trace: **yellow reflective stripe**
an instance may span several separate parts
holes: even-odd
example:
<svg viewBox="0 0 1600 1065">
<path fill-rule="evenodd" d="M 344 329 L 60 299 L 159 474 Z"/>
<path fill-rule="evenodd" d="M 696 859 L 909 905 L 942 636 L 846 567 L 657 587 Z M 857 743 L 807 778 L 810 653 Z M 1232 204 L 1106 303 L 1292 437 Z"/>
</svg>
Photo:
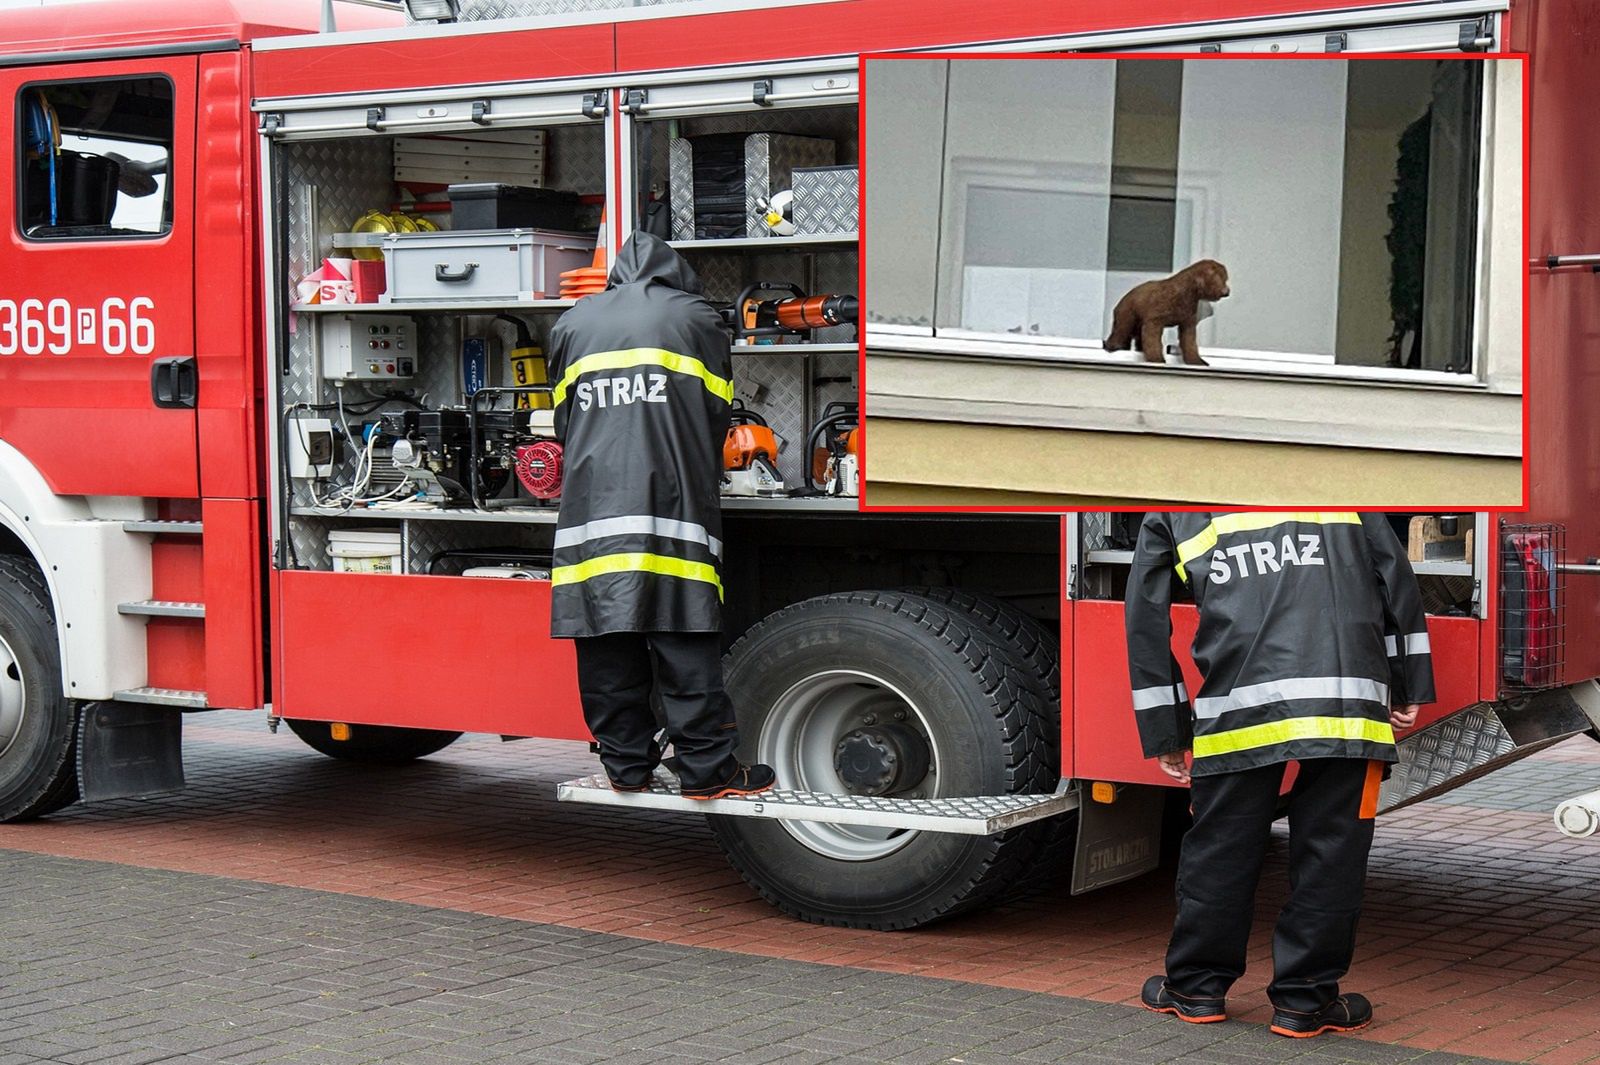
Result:
<svg viewBox="0 0 1600 1065">
<path fill-rule="evenodd" d="M 1261 530 L 1292 522 L 1312 524 L 1360 524 L 1361 518 L 1357 512 L 1242 512 L 1220 515 L 1212 520 L 1201 532 L 1179 544 L 1177 548 L 1178 561 L 1175 567 L 1180 579 L 1187 580 L 1187 563 L 1211 551 L 1220 535 L 1236 532 Z"/>
<path fill-rule="evenodd" d="M 627 369 L 639 366 L 658 366 L 670 371 L 700 378 L 710 393 L 731 404 L 734 388 L 732 381 L 713 374 L 701 360 L 695 357 L 657 348 L 635 348 L 595 353 L 582 357 L 573 363 L 553 389 L 554 404 L 558 406 L 565 400 L 567 391 L 583 374 L 605 370 Z"/>
<path fill-rule="evenodd" d="M 1394 734 L 1389 722 L 1360 718 L 1328 717 L 1298 717 L 1210 734 L 1196 735 L 1192 744 L 1195 758 L 1239 752 L 1304 739 L 1361 740 L 1382 744 L 1394 744 Z"/>
<path fill-rule="evenodd" d="M 723 596 L 723 588 L 715 567 L 710 564 L 646 552 L 630 552 L 598 556 L 575 564 L 556 567 L 552 570 L 551 584 L 556 586 L 580 583 L 596 576 L 622 572 L 643 572 L 709 583 L 716 588 L 720 601 Z"/>
</svg>

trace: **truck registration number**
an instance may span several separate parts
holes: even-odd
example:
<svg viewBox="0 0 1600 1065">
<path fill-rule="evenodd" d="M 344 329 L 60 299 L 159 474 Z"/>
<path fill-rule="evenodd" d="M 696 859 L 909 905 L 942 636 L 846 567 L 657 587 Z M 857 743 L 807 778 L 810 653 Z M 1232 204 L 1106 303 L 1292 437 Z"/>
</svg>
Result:
<svg viewBox="0 0 1600 1065">
<path fill-rule="evenodd" d="M 156 331 L 153 317 L 154 301 L 141 295 L 130 299 L 113 296 L 106 298 L 97 305 L 77 306 L 65 299 L 0 299 L 0 356 L 53 354 L 66 355 L 82 349 L 84 354 L 151 354 L 156 348 Z"/>
</svg>

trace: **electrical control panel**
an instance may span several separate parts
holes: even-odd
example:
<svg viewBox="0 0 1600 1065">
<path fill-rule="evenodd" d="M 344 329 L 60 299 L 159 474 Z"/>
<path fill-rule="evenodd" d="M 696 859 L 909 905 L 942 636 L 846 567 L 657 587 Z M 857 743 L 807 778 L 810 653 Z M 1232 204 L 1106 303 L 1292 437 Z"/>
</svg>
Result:
<svg viewBox="0 0 1600 1065">
<path fill-rule="evenodd" d="M 409 379 L 415 375 L 418 343 L 415 323 L 410 317 L 366 314 L 325 314 L 319 316 L 322 377 L 331 380 L 392 380 Z"/>
</svg>

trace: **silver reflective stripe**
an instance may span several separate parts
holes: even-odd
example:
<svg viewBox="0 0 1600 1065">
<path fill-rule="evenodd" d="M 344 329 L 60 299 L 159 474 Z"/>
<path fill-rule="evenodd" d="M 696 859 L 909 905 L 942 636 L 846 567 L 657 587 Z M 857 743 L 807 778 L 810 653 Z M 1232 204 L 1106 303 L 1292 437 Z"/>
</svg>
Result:
<svg viewBox="0 0 1600 1065">
<path fill-rule="evenodd" d="M 651 535 L 706 545 L 715 557 L 720 559 L 723 543 L 699 524 L 649 515 L 630 515 L 596 520 L 557 531 L 553 545 L 557 549 L 574 547 L 599 538 L 623 535 Z"/>
<path fill-rule="evenodd" d="M 1315 677 L 1311 678 L 1290 678 L 1235 688 L 1228 695 L 1196 699 L 1194 706 L 1197 719 L 1211 719 L 1231 711 L 1266 705 L 1282 701 L 1316 699 L 1355 700 L 1388 704 L 1388 684 L 1364 678 L 1344 677 Z"/>
<path fill-rule="evenodd" d="M 1428 633 L 1422 632 L 1405 635 L 1404 639 L 1406 655 L 1431 654 L 1431 645 Z M 1387 657 L 1395 657 L 1399 654 L 1397 636 L 1387 636 L 1385 640 Z"/>
<path fill-rule="evenodd" d="M 1188 700 L 1188 694 L 1185 685 L 1181 682 L 1176 685 L 1166 685 L 1133 690 L 1132 696 L 1134 710 L 1145 710 L 1185 704 Z"/>
</svg>

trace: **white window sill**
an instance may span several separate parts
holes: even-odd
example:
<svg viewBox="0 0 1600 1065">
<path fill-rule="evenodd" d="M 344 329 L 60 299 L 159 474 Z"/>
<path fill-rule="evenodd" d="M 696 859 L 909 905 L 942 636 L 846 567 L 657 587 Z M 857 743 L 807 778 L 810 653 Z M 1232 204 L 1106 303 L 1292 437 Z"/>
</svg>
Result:
<svg viewBox="0 0 1600 1065">
<path fill-rule="evenodd" d="M 937 338 L 928 328 L 872 325 L 866 330 L 867 346 L 908 353 L 1109 367 L 1137 367 L 1147 371 L 1162 369 L 1148 364 L 1138 351 L 1105 352 L 1097 342 L 1036 338 L 941 329 Z M 1189 374 L 1243 374 L 1396 385 L 1442 387 L 1456 389 L 1487 389 L 1485 382 L 1473 374 L 1334 363 L 1333 357 L 1307 354 L 1205 348 L 1199 351 L 1207 366 L 1187 366 L 1171 351 L 1163 368 Z"/>
</svg>

